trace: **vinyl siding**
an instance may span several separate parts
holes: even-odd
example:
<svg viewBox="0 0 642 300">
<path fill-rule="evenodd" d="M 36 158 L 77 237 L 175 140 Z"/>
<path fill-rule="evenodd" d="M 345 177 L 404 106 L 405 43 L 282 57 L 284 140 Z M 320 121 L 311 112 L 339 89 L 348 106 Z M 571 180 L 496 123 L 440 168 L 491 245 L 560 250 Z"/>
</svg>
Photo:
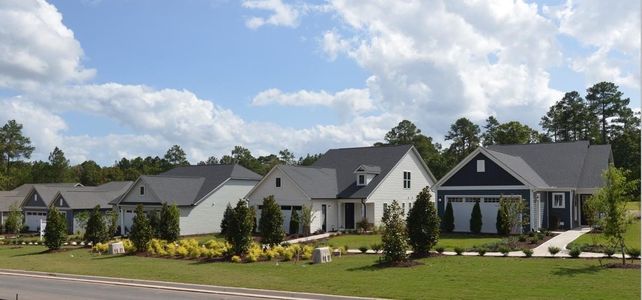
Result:
<svg viewBox="0 0 642 300">
<path fill-rule="evenodd" d="M 368 210 L 372 209 L 372 206 L 366 206 L 368 218 L 373 217 L 370 221 L 374 220 L 375 227 L 379 225 L 383 214 L 383 204 L 386 203 L 389 205 L 396 199 L 401 207 L 403 202 L 408 213 L 410 203 L 415 203 L 416 197 L 423 188 L 427 186 L 431 187 L 434 183 L 430 178 L 427 171 L 423 166 L 420 158 L 416 155 L 414 151 L 409 151 L 404 155 L 396 166 L 390 171 L 388 175 L 373 192 L 367 200 L 367 203 L 373 203 L 374 210 L 372 215 Z M 404 189 L 403 178 L 403 171 L 411 171 L 411 184 L 410 189 Z M 434 201 L 434 195 L 431 191 L 432 197 L 432 201 Z"/>
<path fill-rule="evenodd" d="M 160 200 L 153 194 L 152 190 L 147 186 L 143 180 L 138 180 L 134 185 L 124 197 L 120 203 L 122 204 L 133 203 L 150 203 L 159 204 Z M 140 188 L 141 186 L 145 187 L 144 191 L 144 195 L 140 195 Z"/>
<path fill-rule="evenodd" d="M 297 187 L 295 183 L 286 176 L 281 170 L 277 168 L 272 171 L 251 194 L 247 195 L 250 205 L 257 207 L 262 204 L 264 198 L 272 195 L 279 204 L 280 205 L 310 205 L 310 199 Z M 281 178 L 281 187 L 276 187 L 276 178 Z"/>
<path fill-rule="evenodd" d="M 490 159 L 480 152 L 471 160 L 457 171 L 447 180 L 443 184 L 443 186 L 495 186 L 518 185 L 522 185 L 524 184 L 514 177 Z M 485 160 L 485 172 L 477 172 L 477 160 Z"/>
<path fill-rule="evenodd" d="M 181 235 L 189 235 L 211 233 L 216 232 L 220 232 L 220 225 L 226 208 L 228 204 L 235 206 L 239 199 L 241 199 L 253 188 L 257 181 L 251 180 L 228 180 L 225 184 L 204 200 L 195 206 L 185 207 L 180 207 L 180 219 Z"/>
</svg>

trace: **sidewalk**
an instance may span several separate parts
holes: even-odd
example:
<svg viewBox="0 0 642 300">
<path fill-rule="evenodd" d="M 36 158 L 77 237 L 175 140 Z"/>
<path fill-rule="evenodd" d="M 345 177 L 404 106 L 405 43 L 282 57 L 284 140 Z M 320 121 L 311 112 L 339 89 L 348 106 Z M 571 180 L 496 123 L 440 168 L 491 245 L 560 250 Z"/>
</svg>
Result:
<svg viewBox="0 0 642 300">
<path fill-rule="evenodd" d="M 568 254 L 568 249 L 567 251 L 566 246 L 578 238 L 582 235 L 588 233 L 590 230 L 590 228 L 582 228 L 580 229 L 573 229 L 561 232 L 553 232 L 557 234 L 557 235 L 544 243 L 533 249 L 533 256 L 543 257 L 546 256 L 550 256 L 548 248 L 552 246 L 557 247 L 562 250 L 557 255 L 564 254 Z"/>
</svg>

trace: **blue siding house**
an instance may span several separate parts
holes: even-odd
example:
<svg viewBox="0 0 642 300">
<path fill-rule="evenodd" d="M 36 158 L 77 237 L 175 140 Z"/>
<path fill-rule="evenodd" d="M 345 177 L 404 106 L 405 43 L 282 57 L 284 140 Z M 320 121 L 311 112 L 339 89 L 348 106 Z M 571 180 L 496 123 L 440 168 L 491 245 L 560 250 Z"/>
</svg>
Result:
<svg viewBox="0 0 642 300">
<path fill-rule="evenodd" d="M 603 185 L 602 173 L 613 160 L 610 145 L 591 145 L 586 141 L 575 142 L 509 145 L 496 145 L 478 148 L 436 183 L 435 188 L 439 216 L 443 216 L 447 203 L 452 204 L 455 222 L 455 232 L 469 232 L 469 221 L 474 204 L 479 202 L 482 213 L 482 233 L 496 233 L 495 224 L 500 197 L 510 197 L 524 202 L 530 214 L 524 230 L 537 230 L 541 228 L 558 229 L 569 229 L 586 224 L 582 209 L 583 203 Z"/>
</svg>

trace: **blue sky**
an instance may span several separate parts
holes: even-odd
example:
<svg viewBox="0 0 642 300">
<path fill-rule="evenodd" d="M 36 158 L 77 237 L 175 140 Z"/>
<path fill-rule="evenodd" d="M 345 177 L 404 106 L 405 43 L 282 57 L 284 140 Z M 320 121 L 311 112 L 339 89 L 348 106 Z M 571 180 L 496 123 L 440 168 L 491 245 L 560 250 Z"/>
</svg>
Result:
<svg viewBox="0 0 642 300">
<path fill-rule="evenodd" d="M 228 153 L 234 145 L 244 145 L 257 154 L 273 153 L 287 147 L 299 155 L 322 152 L 333 147 L 369 145 L 382 139 L 386 131 L 404 118 L 414 121 L 425 133 L 441 143 L 450 123 L 465 116 L 482 125 L 487 115 L 494 115 L 501 121 L 517 120 L 539 129 L 538 122 L 546 109 L 566 91 L 578 90 L 583 94 L 588 86 L 600 80 L 616 82 L 635 107 L 639 107 L 640 26 L 639 1 L 622 1 L 610 6 L 603 1 L 484 2 L 464 3 L 444 1 L 374 2 L 250 0 L 242 1 L 116 1 L 84 0 L 73 1 L 15 0 L 0 4 L 0 26 L 10 30 L 0 38 L 0 66 L 0 121 L 17 118 L 37 148 L 34 159 L 44 159 L 54 146 L 60 146 L 75 164 L 89 158 L 108 165 L 122 156 L 161 155 L 173 144 L 184 146 L 191 162 Z"/>
</svg>

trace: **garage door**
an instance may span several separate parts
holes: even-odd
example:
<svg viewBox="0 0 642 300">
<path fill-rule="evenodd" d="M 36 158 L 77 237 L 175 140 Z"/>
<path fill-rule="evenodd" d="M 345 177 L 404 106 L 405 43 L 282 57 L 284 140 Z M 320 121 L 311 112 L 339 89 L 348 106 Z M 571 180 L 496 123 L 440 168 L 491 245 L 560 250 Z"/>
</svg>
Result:
<svg viewBox="0 0 642 300">
<path fill-rule="evenodd" d="M 472 210 L 476 202 L 480 202 L 480 208 L 482 216 L 482 233 L 496 233 L 496 219 L 499 206 L 499 196 L 486 196 L 482 197 L 462 196 L 448 196 L 445 201 L 452 203 L 455 229 L 456 232 L 470 232 L 470 222 Z"/>
<path fill-rule="evenodd" d="M 26 211 L 25 214 L 25 224 L 29 229 L 27 230 L 34 232 L 38 231 L 40 226 L 40 220 L 46 221 L 47 216 L 47 212 L 37 211 Z"/>
</svg>

